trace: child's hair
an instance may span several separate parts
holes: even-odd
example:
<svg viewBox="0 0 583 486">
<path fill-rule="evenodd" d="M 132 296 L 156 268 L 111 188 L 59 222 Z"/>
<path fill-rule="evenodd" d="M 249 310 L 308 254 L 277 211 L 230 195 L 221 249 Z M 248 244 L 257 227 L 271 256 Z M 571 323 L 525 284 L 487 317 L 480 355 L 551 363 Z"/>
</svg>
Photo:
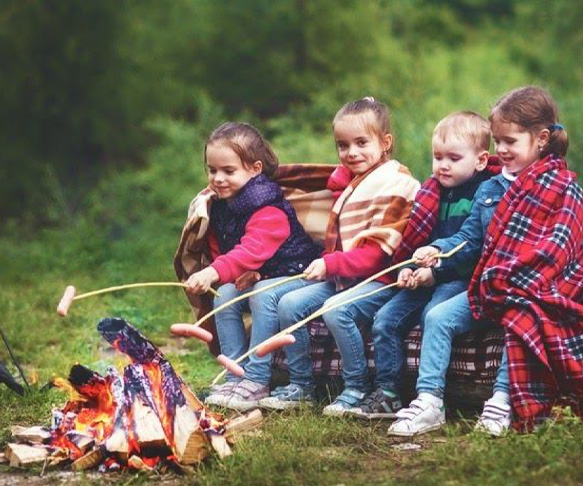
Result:
<svg viewBox="0 0 583 486">
<path fill-rule="evenodd" d="M 340 119 L 346 116 L 353 115 L 357 115 L 361 116 L 362 122 L 366 130 L 370 133 L 377 136 L 381 141 L 386 134 L 391 134 L 390 117 L 390 112 L 387 106 L 383 103 L 377 101 L 371 97 L 365 97 L 365 98 L 347 103 L 337 112 L 333 120 L 333 128 Z M 388 153 L 389 155 L 392 150 L 392 144 Z"/>
<path fill-rule="evenodd" d="M 513 90 L 499 99 L 490 112 L 489 120 L 493 124 L 499 122 L 514 123 L 533 135 L 537 134 L 544 129 L 548 129 L 550 133 L 548 143 L 541 149 L 540 159 L 552 153 L 558 156 L 565 156 L 569 145 L 568 136 L 562 125 L 558 124 L 558 107 L 548 92 L 537 86 L 527 86 Z"/>
<path fill-rule="evenodd" d="M 491 137 L 490 126 L 487 120 L 479 114 L 472 111 L 459 111 L 451 114 L 439 121 L 434 130 L 433 137 L 438 138 L 445 142 L 452 138 L 459 140 L 467 140 L 471 142 L 477 151 L 489 150 Z"/>
<path fill-rule="evenodd" d="M 224 144 L 233 150 L 239 157 L 245 167 L 249 167 L 255 162 L 259 160 L 263 163 L 262 173 L 269 177 L 273 176 L 278 168 L 279 162 L 277 157 L 269 144 L 258 130 L 250 124 L 234 122 L 228 122 L 222 124 L 212 132 L 205 143 L 204 152 L 204 157 L 206 161 L 207 147 L 214 143 Z"/>
</svg>

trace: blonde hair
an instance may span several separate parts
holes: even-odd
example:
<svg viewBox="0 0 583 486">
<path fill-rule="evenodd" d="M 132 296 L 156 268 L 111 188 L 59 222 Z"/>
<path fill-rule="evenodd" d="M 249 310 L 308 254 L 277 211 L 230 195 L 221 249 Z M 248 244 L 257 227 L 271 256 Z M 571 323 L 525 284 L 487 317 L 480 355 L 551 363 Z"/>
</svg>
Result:
<svg viewBox="0 0 583 486">
<path fill-rule="evenodd" d="M 386 134 L 391 134 L 390 117 L 390 112 L 387 106 L 383 103 L 377 101 L 371 97 L 365 97 L 365 98 L 347 103 L 335 115 L 332 125 L 333 129 L 339 120 L 347 116 L 358 116 L 364 127 L 368 132 L 376 136 L 382 141 Z M 392 150 L 392 143 L 391 148 L 386 152 L 390 154 Z"/>
<path fill-rule="evenodd" d="M 221 125 L 212 132 L 205 143 L 204 152 L 204 158 L 206 162 L 207 147 L 214 143 L 224 144 L 233 150 L 239 157 L 245 167 L 251 167 L 254 162 L 261 161 L 263 166 L 262 171 L 267 177 L 272 177 L 277 170 L 279 163 L 278 159 L 276 155 L 269 144 L 264 138 L 258 129 L 247 123 L 228 122 Z"/>
<path fill-rule="evenodd" d="M 565 156 L 568 150 L 569 142 L 567 133 L 562 126 L 558 124 L 558 109 L 556 104 L 549 93 L 537 86 L 526 86 L 514 90 L 501 97 L 491 110 L 489 118 L 491 124 L 498 122 L 514 123 L 532 135 L 537 135 L 542 129 L 548 129 L 550 133 L 548 141 L 541 151 L 540 159 L 552 153 L 558 156 Z"/>
<path fill-rule="evenodd" d="M 472 111 L 459 111 L 451 114 L 442 119 L 436 126 L 433 133 L 433 138 L 438 138 L 445 142 L 451 138 L 471 141 L 477 151 L 489 150 L 491 137 L 490 126 L 487 120 L 479 114 Z"/>
</svg>

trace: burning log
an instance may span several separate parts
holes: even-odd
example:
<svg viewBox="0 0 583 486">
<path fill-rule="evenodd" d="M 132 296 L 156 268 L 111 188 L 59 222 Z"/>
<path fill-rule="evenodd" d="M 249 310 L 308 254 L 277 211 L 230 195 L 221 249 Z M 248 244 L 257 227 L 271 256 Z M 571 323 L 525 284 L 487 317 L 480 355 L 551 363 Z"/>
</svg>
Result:
<svg viewBox="0 0 583 486">
<path fill-rule="evenodd" d="M 51 437 L 51 433 L 49 429 L 45 427 L 37 426 L 30 427 L 16 426 L 11 427 L 11 432 L 12 436 L 16 441 L 21 442 L 43 443 L 49 441 Z"/>
<path fill-rule="evenodd" d="M 99 465 L 103 460 L 105 456 L 102 447 L 97 447 L 84 455 L 75 461 L 74 461 L 72 466 L 73 470 L 78 471 L 89 469 L 93 468 Z"/>
</svg>

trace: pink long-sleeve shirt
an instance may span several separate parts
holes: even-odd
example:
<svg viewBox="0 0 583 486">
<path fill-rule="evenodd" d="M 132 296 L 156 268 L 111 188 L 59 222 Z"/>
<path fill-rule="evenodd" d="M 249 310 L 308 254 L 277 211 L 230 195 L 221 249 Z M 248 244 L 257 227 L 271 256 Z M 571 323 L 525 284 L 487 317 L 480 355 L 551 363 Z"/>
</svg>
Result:
<svg viewBox="0 0 583 486">
<path fill-rule="evenodd" d="M 217 239 L 213 231 L 209 230 L 208 240 L 210 252 L 213 259 L 211 266 L 217 271 L 221 284 L 233 282 L 244 273 L 248 271 L 258 270 L 268 260 L 272 257 L 291 234 L 291 228 L 286 214 L 281 210 L 272 206 L 267 206 L 255 212 L 245 226 L 245 233 L 238 244 L 230 251 L 221 255 Z"/>
</svg>

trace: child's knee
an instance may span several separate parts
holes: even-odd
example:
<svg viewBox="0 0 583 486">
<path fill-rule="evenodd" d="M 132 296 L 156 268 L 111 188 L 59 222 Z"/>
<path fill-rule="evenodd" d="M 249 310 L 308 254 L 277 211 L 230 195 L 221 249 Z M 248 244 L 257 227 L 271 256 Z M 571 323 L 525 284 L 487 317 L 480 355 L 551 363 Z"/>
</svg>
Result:
<svg viewBox="0 0 583 486">
<path fill-rule="evenodd" d="M 234 284 L 228 283 L 221 286 L 217 290 L 220 296 L 214 298 L 214 306 L 215 308 L 237 297 L 240 293 L 236 288 Z"/>
</svg>

